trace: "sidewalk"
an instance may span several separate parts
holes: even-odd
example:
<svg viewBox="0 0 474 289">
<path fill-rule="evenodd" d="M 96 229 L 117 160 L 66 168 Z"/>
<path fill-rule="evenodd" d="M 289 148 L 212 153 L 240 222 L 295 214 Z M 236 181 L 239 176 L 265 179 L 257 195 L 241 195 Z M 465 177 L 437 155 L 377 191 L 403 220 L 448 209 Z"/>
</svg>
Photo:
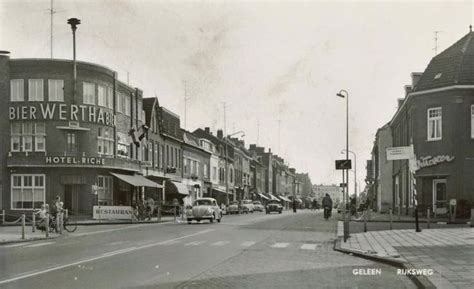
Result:
<svg viewBox="0 0 474 289">
<path fill-rule="evenodd" d="M 338 224 L 338 239 L 340 243 L 337 250 L 394 264 L 399 264 L 401 268 L 418 269 L 433 269 L 433 275 L 417 276 L 418 279 L 427 278 L 429 282 L 420 287 L 430 287 L 429 283 L 439 288 L 474 288 L 474 247 L 474 228 L 467 227 L 438 229 L 424 229 L 418 233 L 412 229 L 377 231 L 362 233 L 353 233 L 346 242 L 342 242 L 343 226 L 341 220 Z"/>
<path fill-rule="evenodd" d="M 46 237 L 46 233 L 36 229 L 33 233 L 31 224 L 27 224 L 25 227 L 25 239 L 22 239 L 22 230 L 20 224 L 10 224 L 8 225 L 0 226 L 0 245 L 12 244 L 13 243 L 18 243 L 57 238 L 62 236 L 61 234 L 49 232 L 49 237 Z M 121 220 L 101 220 L 101 221 L 89 219 L 83 219 L 81 220 L 76 220 L 77 224 L 81 226 L 100 225 L 132 225 L 131 221 Z M 154 224 L 158 223 L 156 218 L 152 218 L 152 221 L 134 221 L 133 224 Z M 174 222 L 174 216 L 163 216 L 160 221 L 160 223 L 167 222 Z M 181 218 L 177 218 L 177 222 L 184 222 Z"/>
<path fill-rule="evenodd" d="M 370 212 L 370 218 L 366 221 L 371 222 L 390 222 L 390 214 L 383 214 L 376 212 Z M 399 222 L 415 222 L 415 217 L 411 215 L 404 215 L 392 214 L 392 220 L 394 223 Z M 430 223 L 435 223 L 440 222 L 445 223 L 449 223 L 448 219 L 444 217 L 439 217 L 439 216 L 435 219 L 433 214 L 430 219 Z M 364 218 L 361 213 L 357 218 L 351 215 L 351 221 L 360 222 L 364 222 Z M 465 224 L 469 224 L 469 219 L 456 219 L 453 223 Z M 419 216 L 419 223 L 427 223 L 427 217 L 425 216 Z"/>
</svg>

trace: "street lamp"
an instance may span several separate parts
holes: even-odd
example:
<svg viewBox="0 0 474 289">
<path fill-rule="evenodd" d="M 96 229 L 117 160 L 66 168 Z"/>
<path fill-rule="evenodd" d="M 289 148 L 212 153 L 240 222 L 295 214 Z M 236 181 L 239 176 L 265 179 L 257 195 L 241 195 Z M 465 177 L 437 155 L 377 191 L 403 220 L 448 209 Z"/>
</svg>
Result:
<svg viewBox="0 0 474 289">
<path fill-rule="evenodd" d="M 229 204 L 229 199 L 228 192 L 229 188 L 228 177 L 228 153 L 227 141 L 229 137 L 239 134 L 241 134 L 241 138 L 245 136 L 245 133 L 243 131 L 239 131 L 224 137 L 225 147 L 225 173 L 226 191 L 226 203 L 227 207 Z"/>
<path fill-rule="evenodd" d="M 340 92 L 336 94 L 337 96 L 342 98 L 346 98 L 346 160 L 349 160 L 349 93 L 345 90 L 340 90 Z M 347 169 L 346 171 L 346 176 L 345 180 L 346 184 L 344 188 L 345 189 L 346 199 L 346 204 L 344 204 L 345 208 L 344 225 L 344 242 L 346 241 L 349 236 L 349 221 L 347 216 L 348 212 L 347 201 L 348 203 L 348 192 L 349 174 Z"/>
<path fill-rule="evenodd" d="M 76 54 L 76 35 L 77 25 L 81 24 L 81 23 L 80 19 L 75 18 L 71 18 L 67 20 L 67 23 L 71 25 L 71 27 L 73 35 L 73 100 L 74 104 L 76 100 L 76 91 L 77 73 Z"/>
<path fill-rule="evenodd" d="M 352 154 L 353 154 L 354 158 L 354 194 L 356 202 L 357 205 L 357 159 L 356 155 L 353 151 L 349 150 L 348 152 Z M 343 149 L 341 152 L 343 155 L 346 150 Z"/>
</svg>

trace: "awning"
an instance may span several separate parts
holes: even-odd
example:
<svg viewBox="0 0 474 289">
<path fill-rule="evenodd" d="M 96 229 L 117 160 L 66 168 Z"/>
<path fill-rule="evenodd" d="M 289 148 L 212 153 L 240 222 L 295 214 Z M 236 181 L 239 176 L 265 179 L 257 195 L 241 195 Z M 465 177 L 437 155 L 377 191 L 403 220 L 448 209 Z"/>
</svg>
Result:
<svg viewBox="0 0 474 289">
<path fill-rule="evenodd" d="M 136 187 L 139 186 L 155 188 L 163 188 L 163 186 L 159 184 L 149 180 L 144 177 L 140 175 L 126 175 L 114 173 L 109 173 L 112 175 L 120 179 L 125 182 L 130 184 Z"/>
<path fill-rule="evenodd" d="M 262 198 L 269 200 L 269 198 L 264 195 L 260 193 L 257 194 Z"/>
<path fill-rule="evenodd" d="M 267 194 L 271 197 L 272 200 L 280 201 L 280 199 L 271 194 Z"/>
<path fill-rule="evenodd" d="M 292 201 L 287 198 L 288 197 L 283 196 L 279 196 L 280 199 L 287 202 L 291 202 Z"/>
<path fill-rule="evenodd" d="M 226 194 L 226 192 L 222 190 L 217 189 L 213 187 L 212 190 L 220 193 Z M 230 192 L 229 194 L 231 194 Z"/>
<path fill-rule="evenodd" d="M 177 192 L 182 195 L 189 195 L 189 191 L 188 190 L 187 185 L 184 184 L 179 182 L 171 181 L 172 184 L 177 188 Z"/>
</svg>

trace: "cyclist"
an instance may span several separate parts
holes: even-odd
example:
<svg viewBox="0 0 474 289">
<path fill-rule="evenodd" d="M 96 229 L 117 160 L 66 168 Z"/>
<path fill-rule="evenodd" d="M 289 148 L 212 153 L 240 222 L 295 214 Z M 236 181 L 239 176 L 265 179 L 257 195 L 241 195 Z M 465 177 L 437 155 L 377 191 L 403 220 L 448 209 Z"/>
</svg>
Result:
<svg viewBox="0 0 474 289">
<path fill-rule="evenodd" d="M 333 204 L 332 200 L 329 195 L 329 194 L 326 193 L 326 194 L 322 201 L 322 205 L 324 209 L 324 217 L 327 221 L 331 214 Z"/>
</svg>

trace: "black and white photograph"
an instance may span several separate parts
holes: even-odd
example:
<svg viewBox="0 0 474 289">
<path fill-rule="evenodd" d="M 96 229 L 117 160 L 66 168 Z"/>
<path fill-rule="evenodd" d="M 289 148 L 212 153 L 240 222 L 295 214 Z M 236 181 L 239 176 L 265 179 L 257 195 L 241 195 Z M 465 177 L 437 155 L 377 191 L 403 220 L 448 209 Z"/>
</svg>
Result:
<svg viewBox="0 0 474 289">
<path fill-rule="evenodd" d="M 474 288 L 474 1 L 434 0 L 57 0 L 0 0 L 0 289 L 185 289 L 416 288 L 443 289 Z"/>
</svg>

